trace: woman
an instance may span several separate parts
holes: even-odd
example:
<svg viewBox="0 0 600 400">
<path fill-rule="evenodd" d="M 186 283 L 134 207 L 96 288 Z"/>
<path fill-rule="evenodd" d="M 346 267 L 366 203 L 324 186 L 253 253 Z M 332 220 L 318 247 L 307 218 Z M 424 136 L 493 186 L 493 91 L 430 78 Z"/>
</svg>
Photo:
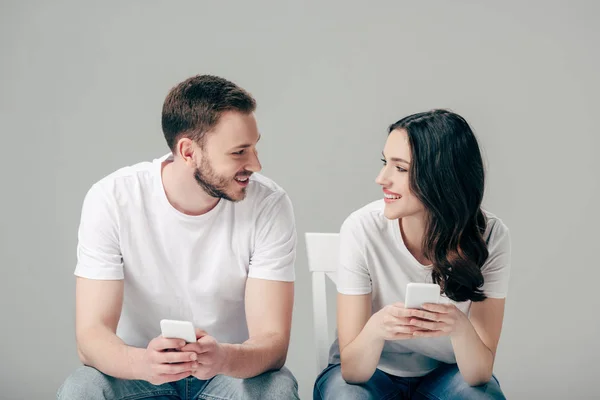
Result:
<svg viewBox="0 0 600 400">
<path fill-rule="evenodd" d="M 337 278 L 338 300 L 338 337 L 331 350 L 330 364 L 317 379 L 314 390 L 314 399 L 504 399 L 499 383 L 492 374 L 495 354 L 501 331 L 510 265 L 510 240 L 508 230 L 501 220 L 481 209 L 484 187 L 484 168 L 478 144 L 470 126 L 460 115 L 444 110 L 435 110 L 409 116 L 391 125 L 383 153 L 383 168 L 375 181 L 383 188 L 383 199 L 369 204 L 350 215 L 343 224 L 340 234 L 340 261 Z M 440 304 L 425 304 L 424 310 L 408 309 L 403 306 L 406 287 L 409 282 L 438 283 L 441 288 Z"/>
</svg>

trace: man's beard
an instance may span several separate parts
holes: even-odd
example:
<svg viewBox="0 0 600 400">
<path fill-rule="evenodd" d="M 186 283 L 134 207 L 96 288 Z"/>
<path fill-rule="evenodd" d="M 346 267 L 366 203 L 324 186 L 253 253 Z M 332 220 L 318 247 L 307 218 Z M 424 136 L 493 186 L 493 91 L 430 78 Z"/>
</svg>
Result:
<svg viewBox="0 0 600 400">
<path fill-rule="evenodd" d="M 246 193 L 246 188 L 241 188 L 241 196 L 237 198 L 232 197 L 232 195 L 227 193 L 227 188 L 233 179 L 220 176 L 216 173 L 206 158 L 207 157 L 203 157 L 199 167 L 197 167 L 194 173 L 194 178 L 203 190 L 212 197 L 217 198 L 222 198 L 234 202 L 244 200 Z M 248 177 L 252 174 L 249 172 L 244 172 L 246 173 L 237 174 L 238 177 Z"/>
</svg>

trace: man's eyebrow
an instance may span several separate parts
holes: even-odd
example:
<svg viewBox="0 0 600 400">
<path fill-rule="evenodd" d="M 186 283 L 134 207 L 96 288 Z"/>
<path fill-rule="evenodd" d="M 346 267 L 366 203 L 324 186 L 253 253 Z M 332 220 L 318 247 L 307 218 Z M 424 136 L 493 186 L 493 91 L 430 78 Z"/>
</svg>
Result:
<svg viewBox="0 0 600 400">
<path fill-rule="evenodd" d="M 233 149 L 239 149 L 248 148 L 255 144 L 248 143 L 244 143 L 244 144 L 239 145 L 232 148 Z M 260 133 L 257 142 L 258 143 L 260 141 L 261 137 Z"/>
</svg>

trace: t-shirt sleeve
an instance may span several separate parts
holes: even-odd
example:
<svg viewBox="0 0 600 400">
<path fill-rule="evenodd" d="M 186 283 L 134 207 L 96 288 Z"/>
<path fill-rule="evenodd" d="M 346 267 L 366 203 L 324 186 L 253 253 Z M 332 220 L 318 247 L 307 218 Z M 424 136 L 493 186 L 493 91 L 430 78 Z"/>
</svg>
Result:
<svg viewBox="0 0 600 400">
<path fill-rule="evenodd" d="M 497 220 L 488 238 L 488 249 L 489 255 L 481 270 L 484 278 L 484 283 L 481 289 L 488 298 L 504 298 L 507 296 L 510 272 L 511 264 L 511 242 L 508 228 L 500 221 Z"/>
<path fill-rule="evenodd" d="M 78 233 L 77 258 L 77 263 L 74 274 L 80 277 L 102 280 L 119 280 L 124 279 L 122 255 L 120 250 L 116 210 L 114 206 L 98 184 L 94 184 L 85 197 L 82 208 L 81 217 Z"/>
<path fill-rule="evenodd" d="M 366 258 L 364 253 L 365 245 L 365 237 L 363 228 L 359 222 L 351 215 L 344 222 L 340 230 L 340 235 L 339 264 L 337 270 L 337 281 L 336 279 L 337 290 L 340 294 L 351 295 L 362 295 L 371 293 L 372 289 L 371 277 L 366 264 Z"/>
<path fill-rule="evenodd" d="M 250 260 L 248 277 L 253 278 L 291 282 L 295 280 L 295 273 L 294 266 L 296 255 L 297 236 L 293 209 L 292 204 L 287 194 L 276 193 L 266 198 L 257 215 L 254 248 Z"/>
</svg>

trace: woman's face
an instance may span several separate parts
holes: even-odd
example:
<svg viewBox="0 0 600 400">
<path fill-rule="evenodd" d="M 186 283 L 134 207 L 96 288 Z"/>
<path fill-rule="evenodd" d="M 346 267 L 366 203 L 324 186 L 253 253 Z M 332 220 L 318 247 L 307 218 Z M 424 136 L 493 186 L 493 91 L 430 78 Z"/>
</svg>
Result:
<svg viewBox="0 0 600 400">
<path fill-rule="evenodd" d="M 383 166 L 379 174 L 376 179 L 376 183 L 382 186 L 384 194 L 385 207 L 384 214 L 388 219 L 397 219 L 424 213 L 424 206 L 410 190 L 409 177 L 409 172 L 411 160 L 411 150 L 409 144 L 407 132 L 403 129 L 398 129 L 391 132 L 388 136 L 383 152 Z"/>
</svg>

